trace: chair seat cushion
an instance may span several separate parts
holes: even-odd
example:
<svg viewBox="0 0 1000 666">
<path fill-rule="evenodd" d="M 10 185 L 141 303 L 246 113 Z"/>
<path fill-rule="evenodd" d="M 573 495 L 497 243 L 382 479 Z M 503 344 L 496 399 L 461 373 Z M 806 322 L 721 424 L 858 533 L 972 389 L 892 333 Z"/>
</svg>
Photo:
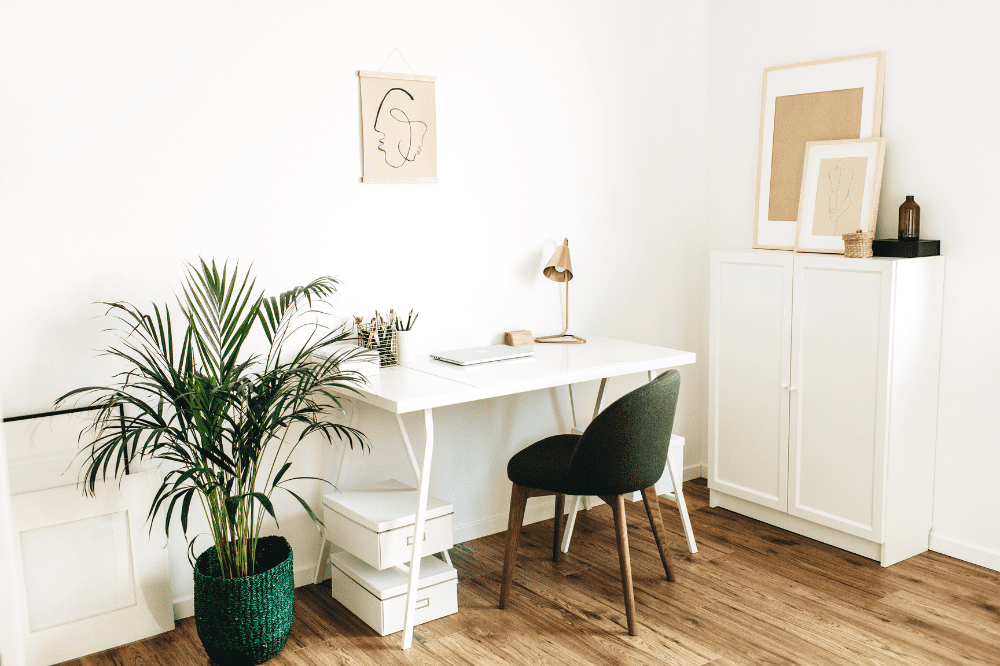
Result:
<svg viewBox="0 0 1000 666">
<path fill-rule="evenodd" d="M 509 479 L 514 483 L 525 487 L 555 492 L 573 494 L 569 479 L 570 461 L 581 436 L 570 434 L 547 437 L 525 448 L 510 459 L 507 470 Z"/>
</svg>

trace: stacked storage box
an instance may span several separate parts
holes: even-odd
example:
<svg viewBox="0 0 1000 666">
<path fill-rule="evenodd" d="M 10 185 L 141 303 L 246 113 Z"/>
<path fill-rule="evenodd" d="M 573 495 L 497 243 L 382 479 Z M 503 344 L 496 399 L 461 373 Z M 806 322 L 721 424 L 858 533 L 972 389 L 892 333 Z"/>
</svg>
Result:
<svg viewBox="0 0 1000 666">
<path fill-rule="evenodd" d="M 339 550 L 330 556 L 332 596 L 381 634 L 385 635 L 403 630 L 408 573 L 402 565 L 411 559 L 418 491 L 394 479 L 361 489 L 327 494 L 323 497 L 325 536 Z M 453 547 L 452 521 L 453 507 L 439 498 L 429 497 L 423 535 L 423 553 L 430 555 L 422 558 L 415 625 L 457 612 L 457 573 L 453 567 L 432 555 Z"/>
</svg>

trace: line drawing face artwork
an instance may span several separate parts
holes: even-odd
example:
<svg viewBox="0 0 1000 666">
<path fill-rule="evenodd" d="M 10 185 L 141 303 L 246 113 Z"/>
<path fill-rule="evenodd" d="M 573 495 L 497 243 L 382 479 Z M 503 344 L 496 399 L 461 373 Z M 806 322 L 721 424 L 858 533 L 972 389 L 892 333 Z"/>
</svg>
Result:
<svg viewBox="0 0 1000 666">
<path fill-rule="evenodd" d="M 363 177 L 363 183 L 437 183 L 437 133 L 435 94 L 435 76 L 359 71 L 360 88 Z"/>
<path fill-rule="evenodd" d="M 386 164 L 394 168 L 399 168 L 407 162 L 413 162 L 422 151 L 424 137 L 427 131 L 427 124 L 419 120 L 411 120 L 406 110 L 414 100 L 413 95 L 401 88 L 392 88 L 384 96 L 379 106 L 373 127 L 381 137 L 378 143 L 378 150 L 383 152 Z"/>
<path fill-rule="evenodd" d="M 819 178 L 816 193 L 812 234 L 822 236 L 833 236 L 838 237 L 846 233 L 852 233 L 861 227 L 861 212 L 864 195 L 865 178 L 868 166 L 868 157 L 822 158 L 819 163 Z"/>
<path fill-rule="evenodd" d="M 833 168 L 828 175 L 831 192 L 829 199 L 828 212 L 830 218 L 839 230 L 840 220 L 851 204 L 851 185 L 854 175 L 853 171 L 848 167 L 838 167 Z"/>
</svg>

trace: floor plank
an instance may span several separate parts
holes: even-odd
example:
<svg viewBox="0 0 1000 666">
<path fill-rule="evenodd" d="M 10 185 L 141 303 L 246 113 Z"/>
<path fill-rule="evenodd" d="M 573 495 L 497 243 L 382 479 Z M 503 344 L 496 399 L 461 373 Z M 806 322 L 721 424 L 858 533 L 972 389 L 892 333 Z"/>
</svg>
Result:
<svg viewBox="0 0 1000 666">
<path fill-rule="evenodd" d="M 1000 573 L 930 552 L 884 569 L 878 563 L 722 509 L 710 509 L 704 479 L 685 482 L 684 490 L 700 552 L 688 553 L 675 503 L 660 499 L 676 581 L 667 583 L 642 502 L 626 504 L 639 636 L 627 635 L 611 507 L 601 504 L 578 515 L 570 552 L 558 564 L 551 561 L 552 519 L 523 527 L 508 610 L 497 608 L 505 547 L 504 533 L 457 545 L 451 553 L 459 578 L 459 613 L 415 628 L 413 649 L 400 651 L 401 633 L 381 637 L 331 597 L 329 583 L 296 589 L 296 618 L 286 649 L 270 663 L 276 666 L 467 665 L 564 666 L 586 664 L 722 666 L 805 664 L 859 666 L 1000 665 Z M 170 633 L 68 662 L 61 666 L 206 666 L 210 663 L 199 642 L 193 618 L 186 618 Z"/>
</svg>

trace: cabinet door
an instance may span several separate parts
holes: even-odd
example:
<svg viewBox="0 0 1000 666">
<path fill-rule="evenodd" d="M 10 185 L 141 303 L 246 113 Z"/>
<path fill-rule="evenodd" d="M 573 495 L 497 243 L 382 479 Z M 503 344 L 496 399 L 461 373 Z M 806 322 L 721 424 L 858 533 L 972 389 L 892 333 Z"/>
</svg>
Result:
<svg viewBox="0 0 1000 666">
<path fill-rule="evenodd" d="M 893 262 L 799 255 L 795 259 L 792 346 L 788 513 L 860 537 L 881 543 L 884 476 L 886 387 Z"/>
<path fill-rule="evenodd" d="M 792 255 L 788 253 L 714 253 L 711 273 L 709 443 L 709 486 L 715 490 L 782 511 L 787 511 L 788 392 L 782 387 L 789 375 L 792 289 Z"/>
</svg>

